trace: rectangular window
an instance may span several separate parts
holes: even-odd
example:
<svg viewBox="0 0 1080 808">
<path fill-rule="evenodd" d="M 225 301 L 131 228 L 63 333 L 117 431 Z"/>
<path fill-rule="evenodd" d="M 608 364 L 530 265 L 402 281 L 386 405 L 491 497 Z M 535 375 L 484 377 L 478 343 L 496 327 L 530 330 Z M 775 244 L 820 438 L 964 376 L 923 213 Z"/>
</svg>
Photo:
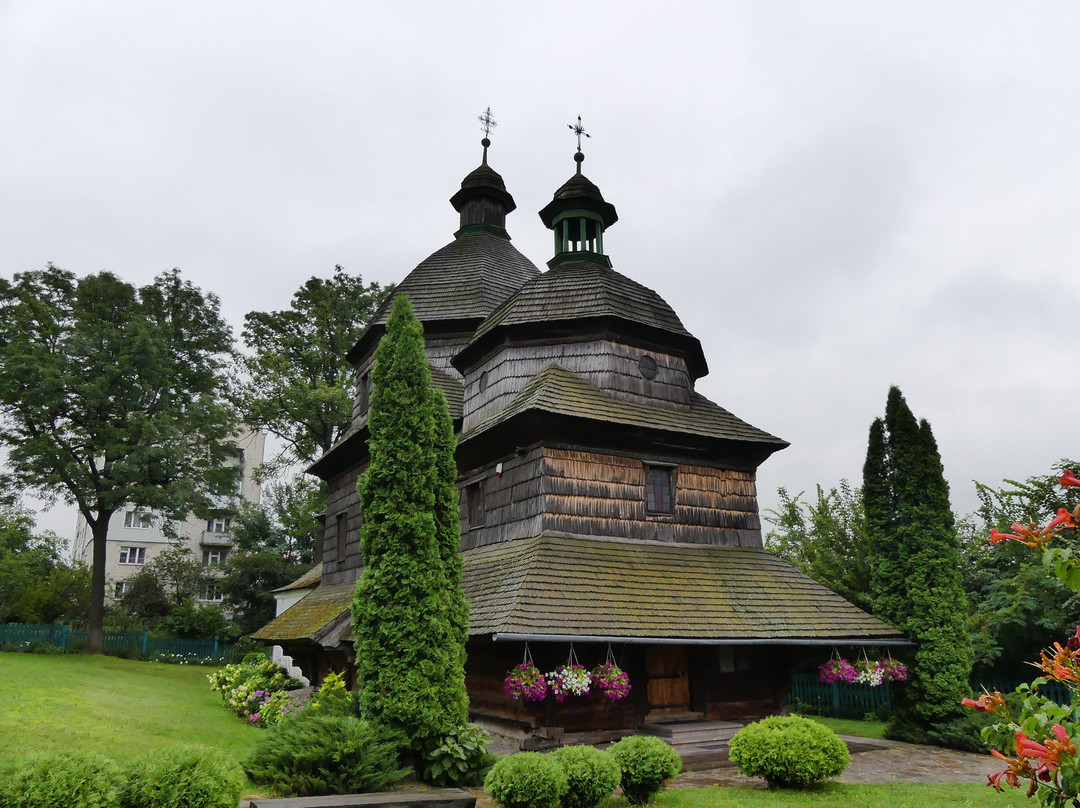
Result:
<svg viewBox="0 0 1080 808">
<path fill-rule="evenodd" d="M 347 528 L 346 513 L 340 513 L 336 515 L 335 523 L 337 554 L 337 559 L 339 562 L 344 560 L 346 550 Z"/>
<path fill-rule="evenodd" d="M 203 585 L 201 593 L 201 600 L 212 602 L 221 602 L 224 598 L 218 582 L 210 581 Z"/>
<path fill-rule="evenodd" d="M 148 529 L 152 527 L 152 515 L 146 512 L 135 510 L 130 510 L 125 512 L 124 526 L 127 528 Z"/>
<path fill-rule="evenodd" d="M 207 532 L 221 534 L 228 532 L 231 524 L 231 518 L 227 517 L 215 517 L 207 521 Z"/>
<path fill-rule="evenodd" d="M 141 565 L 145 563 L 145 547 L 138 547 L 120 546 L 119 564 Z"/>
<path fill-rule="evenodd" d="M 130 589 L 130 583 L 127 581 L 120 581 L 115 583 L 115 590 L 114 597 L 118 599 L 124 596 Z"/>
<path fill-rule="evenodd" d="M 646 466 L 646 509 L 648 513 L 656 513 L 669 514 L 674 512 L 674 498 L 673 469 L 669 467 L 657 466 Z"/>
<path fill-rule="evenodd" d="M 223 548 L 203 549 L 203 561 L 206 566 L 220 566 L 225 562 L 227 555 L 227 550 Z"/>
<path fill-rule="evenodd" d="M 469 529 L 473 528 L 483 526 L 485 522 L 485 510 L 483 484 L 481 480 L 466 486 L 466 493 L 468 517 Z"/>
</svg>

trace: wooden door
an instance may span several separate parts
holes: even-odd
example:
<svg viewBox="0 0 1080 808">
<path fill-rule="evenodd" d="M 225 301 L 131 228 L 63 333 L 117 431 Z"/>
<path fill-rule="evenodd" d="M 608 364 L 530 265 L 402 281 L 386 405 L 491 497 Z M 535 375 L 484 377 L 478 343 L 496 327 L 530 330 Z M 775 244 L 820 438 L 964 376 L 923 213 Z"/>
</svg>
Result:
<svg viewBox="0 0 1080 808">
<path fill-rule="evenodd" d="M 690 711 L 690 689 L 686 647 L 674 646 L 649 646 L 646 653 L 646 664 L 648 677 L 647 690 L 649 706 L 649 717 L 654 718 L 671 714 L 684 713 Z"/>
</svg>

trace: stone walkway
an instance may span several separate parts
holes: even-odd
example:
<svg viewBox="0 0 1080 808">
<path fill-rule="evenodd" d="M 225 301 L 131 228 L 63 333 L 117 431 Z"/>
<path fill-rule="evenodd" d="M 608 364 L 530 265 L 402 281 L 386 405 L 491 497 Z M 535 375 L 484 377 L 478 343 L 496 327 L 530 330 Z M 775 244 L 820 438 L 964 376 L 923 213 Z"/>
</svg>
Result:
<svg viewBox="0 0 1080 808">
<path fill-rule="evenodd" d="M 839 783 L 855 783 L 920 782 L 927 783 L 987 783 L 987 775 L 1003 768 L 1003 764 L 988 754 L 979 754 L 885 740 L 840 736 L 847 742 L 856 744 L 858 748 L 872 747 L 863 751 L 852 752 L 850 765 L 838 779 Z M 743 785 L 765 788 L 763 780 L 742 776 L 732 764 L 720 768 L 679 774 L 669 788 L 694 788 L 715 785 Z"/>
</svg>

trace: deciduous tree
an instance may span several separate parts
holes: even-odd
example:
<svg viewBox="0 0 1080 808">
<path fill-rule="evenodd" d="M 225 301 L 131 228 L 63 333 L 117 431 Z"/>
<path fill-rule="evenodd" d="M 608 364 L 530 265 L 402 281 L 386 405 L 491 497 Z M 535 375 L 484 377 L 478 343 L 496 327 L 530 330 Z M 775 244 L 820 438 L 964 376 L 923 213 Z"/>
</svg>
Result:
<svg viewBox="0 0 1080 808">
<path fill-rule="evenodd" d="M 361 542 L 365 566 L 352 604 L 361 709 L 365 717 L 404 731 L 416 749 L 466 722 L 468 701 L 464 690 L 462 597 L 449 591 L 460 578 L 455 541 L 450 516 L 448 481 L 453 460 L 445 455 L 454 446 L 445 433 L 449 416 L 436 415 L 436 408 L 445 409 L 445 400 L 433 392 L 421 327 L 405 295 L 395 299 L 387 330 L 376 352 L 369 420 L 371 461 L 359 484 L 364 519 Z"/>
<path fill-rule="evenodd" d="M 349 275 L 339 265 L 330 279 L 311 277 L 293 296 L 289 310 L 247 313 L 242 334 L 248 353 L 241 361 L 247 377 L 237 394 L 246 424 L 268 430 L 285 442 L 292 459 L 312 463 L 342 437 L 350 425 L 355 380 L 351 366 L 345 358 L 392 287 L 383 288 L 375 282 L 365 284 L 360 276 Z"/>
<path fill-rule="evenodd" d="M 229 438 L 238 429 L 234 412 L 225 399 L 225 370 L 232 343 L 229 328 L 220 317 L 217 298 L 184 281 L 176 270 L 162 274 L 151 284 L 138 289 L 106 271 L 79 279 L 72 273 L 49 265 L 45 270 L 16 274 L 13 280 L 0 279 L 0 441 L 8 447 L 8 484 L 50 500 L 58 499 L 76 505 L 90 528 L 94 542 L 88 649 L 101 651 L 105 580 L 106 543 L 110 516 L 126 504 L 152 509 L 169 519 L 180 519 L 192 510 L 207 512 L 216 498 L 233 492 L 237 467 L 226 462 L 238 451 Z"/>
</svg>

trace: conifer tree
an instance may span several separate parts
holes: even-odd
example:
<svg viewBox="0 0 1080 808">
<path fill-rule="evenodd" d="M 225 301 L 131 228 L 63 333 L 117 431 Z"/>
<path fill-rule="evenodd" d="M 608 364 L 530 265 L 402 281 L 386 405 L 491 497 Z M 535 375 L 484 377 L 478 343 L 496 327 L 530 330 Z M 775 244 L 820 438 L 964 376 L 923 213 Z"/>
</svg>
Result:
<svg viewBox="0 0 1080 808">
<path fill-rule="evenodd" d="M 353 603 L 361 713 L 366 718 L 402 731 L 417 750 L 467 720 L 467 700 L 464 687 L 464 635 L 468 617 L 453 608 L 465 602 L 460 592 L 461 562 L 448 518 L 450 498 L 454 503 L 454 523 L 457 515 L 452 429 L 447 440 L 448 416 L 443 396 L 432 391 L 422 331 L 404 294 L 395 300 L 385 333 L 376 352 L 368 423 L 371 463 L 358 484 L 364 518 L 361 536 L 364 568 Z"/>
<path fill-rule="evenodd" d="M 898 388 L 890 388 L 884 420 L 877 418 L 871 426 L 864 475 L 864 501 L 869 533 L 871 584 L 874 614 L 902 630 L 917 644 L 904 706 L 898 713 L 896 723 L 927 730 L 960 714 L 960 700 L 968 693 L 973 654 L 965 627 L 966 611 L 959 567 L 958 541 L 939 452 L 928 421 L 917 422 Z"/>
</svg>

